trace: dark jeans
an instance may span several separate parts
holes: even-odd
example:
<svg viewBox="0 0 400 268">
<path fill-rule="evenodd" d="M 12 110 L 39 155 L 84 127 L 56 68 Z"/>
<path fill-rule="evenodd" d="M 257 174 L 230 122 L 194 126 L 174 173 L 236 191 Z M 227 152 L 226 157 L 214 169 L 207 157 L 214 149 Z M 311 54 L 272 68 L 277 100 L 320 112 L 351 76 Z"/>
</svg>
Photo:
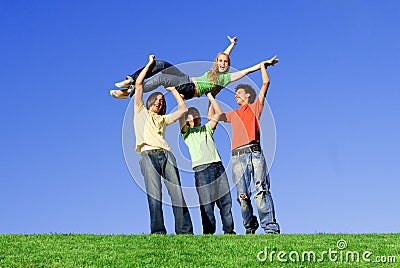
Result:
<svg viewBox="0 0 400 268">
<path fill-rule="evenodd" d="M 211 164 L 201 165 L 193 168 L 195 172 L 196 189 L 199 197 L 200 207 L 203 229 L 203 234 L 213 234 L 216 230 L 216 224 L 214 214 L 215 203 L 219 209 L 224 233 L 227 234 L 234 234 L 234 225 L 231 210 L 232 203 L 231 198 L 229 184 L 225 170 L 221 162 L 209 163 Z"/>
<path fill-rule="evenodd" d="M 180 71 L 178 68 L 167 62 L 159 60 L 155 60 L 155 62 L 146 74 L 145 78 L 151 78 L 143 83 L 143 92 L 149 92 L 161 86 L 168 87 L 176 87 L 177 91 L 181 94 L 183 94 L 185 99 L 193 98 L 195 94 L 195 87 L 194 83 L 190 80 L 189 76 Z M 144 67 L 129 76 L 135 81 Z M 134 91 L 131 92 L 131 98 L 135 92 Z M 160 73 L 161 71 L 161 74 L 157 76 L 153 76 Z"/>
<path fill-rule="evenodd" d="M 155 152 L 142 152 L 140 158 L 140 165 L 141 171 L 144 177 L 150 213 L 151 227 L 151 234 L 166 234 L 166 229 L 164 223 L 162 204 L 162 192 L 161 177 L 163 177 L 165 185 L 171 198 L 174 217 L 175 219 L 175 230 L 176 234 L 193 234 L 193 230 L 191 218 L 183 196 L 179 174 L 174 156 L 171 152 L 164 150 L 159 150 Z"/>
<path fill-rule="evenodd" d="M 165 74 L 169 74 L 179 76 L 185 75 L 179 69 L 168 62 L 160 60 L 155 60 L 154 65 L 153 63 L 151 67 L 146 74 L 145 79 L 151 77 L 160 72 L 164 73 Z M 135 82 L 140 73 L 144 68 L 145 67 L 143 67 L 131 75 L 129 75 L 133 80 Z"/>
</svg>

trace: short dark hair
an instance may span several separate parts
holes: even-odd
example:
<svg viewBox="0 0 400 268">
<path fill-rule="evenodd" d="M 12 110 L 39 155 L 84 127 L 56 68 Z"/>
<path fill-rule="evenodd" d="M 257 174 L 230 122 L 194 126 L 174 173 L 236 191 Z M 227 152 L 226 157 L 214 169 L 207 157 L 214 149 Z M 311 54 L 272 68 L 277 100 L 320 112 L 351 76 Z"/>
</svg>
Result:
<svg viewBox="0 0 400 268">
<path fill-rule="evenodd" d="M 249 99 L 249 104 L 254 103 L 254 102 L 256 98 L 256 93 L 255 91 L 250 85 L 246 84 L 240 84 L 236 86 L 235 91 L 236 92 L 237 90 L 241 88 L 245 90 L 246 93 L 250 94 Z"/>
<path fill-rule="evenodd" d="M 193 112 L 196 113 L 200 114 L 200 113 L 197 108 L 193 107 L 189 107 L 187 112 L 186 112 L 184 116 L 185 116 L 185 120 L 186 120 L 189 114 L 193 114 Z"/>
<path fill-rule="evenodd" d="M 153 92 L 148 98 L 146 104 L 146 108 L 148 109 L 156 102 L 158 94 L 163 96 L 163 105 L 159 112 L 157 113 L 160 115 L 165 115 L 166 113 L 166 102 L 164 96 L 161 92 Z"/>
</svg>

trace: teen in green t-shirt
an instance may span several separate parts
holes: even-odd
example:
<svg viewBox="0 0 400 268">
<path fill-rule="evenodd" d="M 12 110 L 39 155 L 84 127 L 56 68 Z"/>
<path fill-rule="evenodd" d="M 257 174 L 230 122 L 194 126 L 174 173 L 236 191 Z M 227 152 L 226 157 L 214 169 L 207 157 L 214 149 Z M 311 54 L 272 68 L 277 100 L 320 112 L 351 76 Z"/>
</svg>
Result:
<svg viewBox="0 0 400 268">
<path fill-rule="evenodd" d="M 180 118 L 181 132 L 182 136 L 185 143 L 188 147 L 192 162 L 192 166 L 195 173 L 195 179 L 196 189 L 199 197 L 200 207 L 203 229 L 203 234 L 213 234 L 216 230 L 216 225 L 214 213 L 215 203 L 220 211 L 224 234 L 235 234 L 232 214 L 231 209 L 232 204 L 229 185 L 226 173 L 220 157 L 214 142 L 213 135 L 222 111 L 219 105 L 211 93 L 207 93 L 213 112 L 208 114 L 210 121 L 201 127 L 201 120 L 199 111 L 195 107 L 190 107 L 184 118 Z"/>
</svg>

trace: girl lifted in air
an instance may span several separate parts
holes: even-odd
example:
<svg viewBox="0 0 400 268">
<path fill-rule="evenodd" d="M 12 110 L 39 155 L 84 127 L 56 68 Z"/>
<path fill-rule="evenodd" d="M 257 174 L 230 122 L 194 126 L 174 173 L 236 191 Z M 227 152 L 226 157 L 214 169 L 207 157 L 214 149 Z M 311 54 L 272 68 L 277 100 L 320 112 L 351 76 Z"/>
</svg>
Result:
<svg viewBox="0 0 400 268">
<path fill-rule="evenodd" d="M 199 97 L 211 92 L 215 95 L 230 83 L 236 81 L 253 72 L 260 70 L 260 63 L 246 69 L 232 73 L 229 72 L 231 64 L 229 56 L 237 41 L 237 37 L 232 38 L 227 36 L 231 43 L 225 51 L 218 53 L 214 61 L 213 68 L 199 77 L 190 77 L 171 64 L 165 61 L 157 60 L 153 63 L 145 78 L 151 78 L 143 83 L 143 93 L 149 92 L 161 86 L 166 87 L 175 87 L 181 96 L 185 99 L 190 99 L 194 97 Z M 127 79 L 114 85 L 122 89 L 110 91 L 111 96 L 121 99 L 125 99 L 129 96 L 133 96 L 135 92 L 134 83 L 142 68 L 126 78 Z M 265 62 L 267 66 L 276 64 L 279 60 L 276 56 Z M 160 72 L 161 75 L 153 76 Z"/>
</svg>

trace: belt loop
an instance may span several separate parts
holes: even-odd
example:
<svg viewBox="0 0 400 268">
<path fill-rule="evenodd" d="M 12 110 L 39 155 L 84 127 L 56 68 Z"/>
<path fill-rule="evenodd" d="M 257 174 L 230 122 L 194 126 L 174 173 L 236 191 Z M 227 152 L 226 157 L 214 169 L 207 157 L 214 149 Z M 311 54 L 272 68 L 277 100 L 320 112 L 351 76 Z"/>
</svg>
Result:
<svg viewBox="0 0 400 268">
<path fill-rule="evenodd" d="M 262 151 L 261 147 L 259 143 L 256 143 L 252 144 L 248 144 L 235 149 L 232 152 L 232 156 L 238 156 L 245 153 L 257 152 L 261 152 Z"/>
</svg>

